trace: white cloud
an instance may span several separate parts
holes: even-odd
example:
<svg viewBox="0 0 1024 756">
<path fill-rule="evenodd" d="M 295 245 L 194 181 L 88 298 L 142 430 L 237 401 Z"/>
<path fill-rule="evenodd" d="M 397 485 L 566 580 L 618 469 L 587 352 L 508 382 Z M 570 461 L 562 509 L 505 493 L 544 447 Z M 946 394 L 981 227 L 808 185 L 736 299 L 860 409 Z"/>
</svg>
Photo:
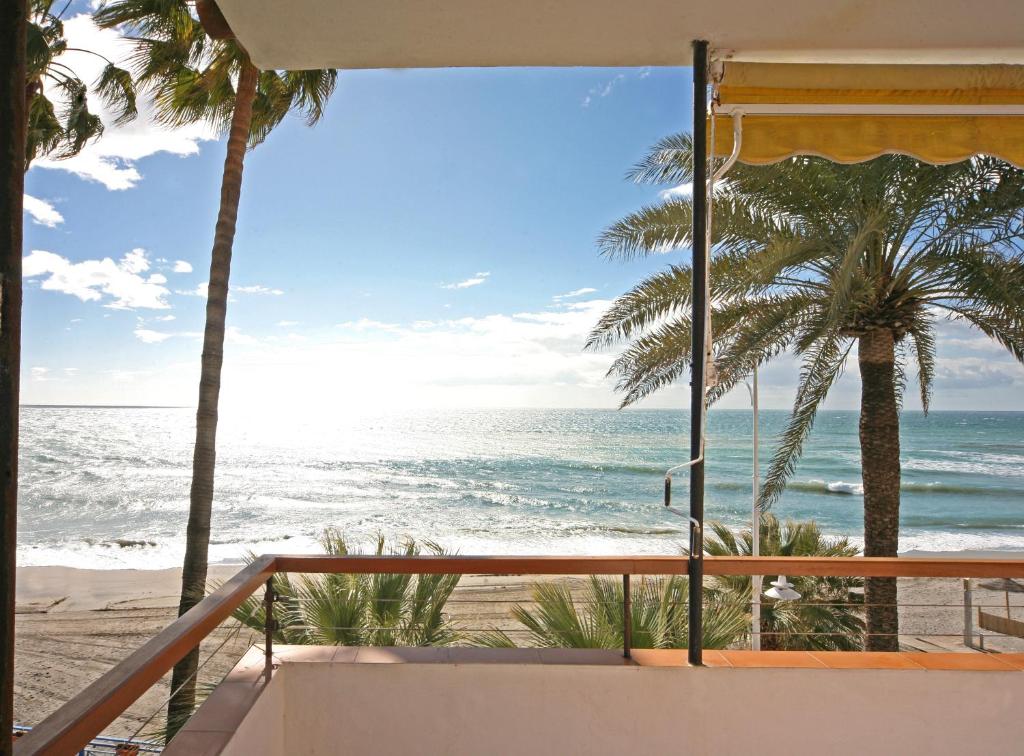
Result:
<svg viewBox="0 0 1024 756">
<path fill-rule="evenodd" d="M 154 331 L 149 329 L 138 328 L 134 330 L 134 335 L 140 340 L 148 344 L 160 343 L 172 337 L 175 334 Z"/>
<path fill-rule="evenodd" d="M 288 401 L 297 406 L 309 404 L 326 394 L 361 407 L 448 406 L 613 406 L 618 400 L 604 376 L 614 354 L 583 352 L 583 344 L 591 328 L 610 303 L 605 300 L 576 301 L 580 308 L 395 323 L 364 318 L 343 323 L 330 335 L 309 336 L 305 341 L 285 339 L 263 340 L 255 347 L 235 349 L 225 368 L 225 400 L 240 408 L 261 396 L 287 389 Z"/>
<path fill-rule="evenodd" d="M 166 315 L 164 316 L 156 317 L 154 320 L 167 322 L 172 321 L 176 319 L 174 315 Z"/>
<path fill-rule="evenodd" d="M 225 338 L 226 342 L 231 344 L 254 345 L 259 343 L 258 339 L 250 335 L 245 334 L 236 326 L 228 326 L 225 331 Z"/>
<path fill-rule="evenodd" d="M 940 389 L 944 387 L 962 389 L 991 389 L 1013 385 L 1017 383 L 1024 383 L 1024 369 L 1018 364 L 1011 361 L 994 361 L 990 358 L 978 357 L 943 358 L 937 362 L 935 381 Z"/>
<path fill-rule="evenodd" d="M 567 299 L 574 298 L 594 293 L 598 290 L 594 289 L 596 288 L 585 287 L 554 296 L 553 300 L 557 302 Z"/>
<path fill-rule="evenodd" d="M 277 327 L 291 327 L 299 325 L 299 321 L 289 320 L 283 320 L 276 323 Z"/>
<path fill-rule="evenodd" d="M 175 290 L 176 294 L 187 296 L 196 296 L 204 298 L 207 298 L 208 294 L 208 282 L 200 282 L 194 289 L 188 290 Z"/>
<path fill-rule="evenodd" d="M 442 284 L 441 287 L 445 289 L 464 289 L 480 285 L 484 283 L 490 275 L 490 272 L 478 272 L 472 277 L 456 283 Z"/>
<path fill-rule="evenodd" d="M 193 266 L 189 262 L 182 260 L 177 260 L 174 264 L 172 272 L 177 273 L 189 273 L 193 272 Z"/>
<path fill-rule="evenodd" d="M 205 124 L 173 128 L 157 124 L 153 116 L 153 105 L 145 98 L 139 98 L 139 118 L 125 126 L 115 126 L 113 117 L 96 96 L 90 96 L 90 109 L 101 117 L 106 127 L 103 137 L 88 145 L 78 156 L 62 160 L 42 158 L 33 162 L 33 167 L 68 171 L 87 180 L 99 182 L 111 190 L 124 190 L 134 186 L 143 178 L 135 163 L 141 159 L 162 152 L 183 156 L 198 154 L 200 141 L 217 139 L 217 134 Z M 64 21 L 64 29 L 69 47 L 96 52 L 124 66 L 132 46 L 116 30 L 102 30 L 96 27 L 88 14 L 79 14 Z M 70 50 L 56 60 L 71 67 L 87 83 L 95 82 L 105 64 L 104 58 Z"/>
<path fill-rule="evenodd" d="M 267 287 L 262 285 L 256 284 L 257 285 L 239 286 L 231 287 L 231 291 L 247 294 L 270 295 L 278 296 L 283 295 L 284 292 L 280 289 Z"/>
<path fill-rule="evenodd" d="M 582 107 L 586 108 L 590 106 L 594 99 L 604 98 L 610 95 L 614 90 L 617 85 L 625 79 L 625 74 L 619 73 L 606 82 L 590 89 L 582 102 Z"/>
<path fill-rule="evenodd" d="M 336 324 L 338 328 L 359 332 L 370 331 L 394 331 L 400 329 L 397 324 L 383 322 L 365 318 L 361 318 L 355 321 L 348 321 Z"/>
<path fill-rule="evenodd" d="M 49 228 L 54 228 L 59 224 L 64 222 L 63 216 L 49 203 L 41 199 L 25 194 L 23 198 L 24 204 L 24 212 L 28 213 L 35 224 L 45 226 Z"/>
<path fill-rule="evenodd" d="M 134 383 L 136 379 L 150 375 L 152 371 L 144 370 L 138 370 L 134 371 L 130 370 L 113 369 L 105 371 L 105 373 L 113 383 L 126 384 Z"/>
<path fill-rule="evenodd" d="M 101 260 L 87 260 L 76 263 L 54 253 L 41 250 L 34 250 L 24 258 L 23 276 L 27 279 L 46 276 L 41 283 L 41 289 L 61 292 L 78 297 L 81 301 L 99 301 L 109 297 L 104 306 L 115 309 L 168 309 L 169 305 L 164 298 L 170 293 L 155 276 L 144 278 L 141 274 L 150 267 L 143 249 L 133 249 L 116 262 L 108 257 Z"/>
<path fill-rule="evenodd" d="M 666 189 L 659 192 L 659 196 L 662 200 L 666 200 L 678 198 L 688 198 L 692 196 L 693 187 L 692 182 L 684 183 L 677 186 Z"/>
<path fill-rule="evenodd" d="M 134 274 L 142 273 L 149 269 L 150 265 L 145 255 L 145 251 L 140 248 L 135 248 L 127 253 L 122 260 L 121 265 L 127 272 Z"/>
<path fill-rule="evenodd" d="M 283 290 L 256 284 L 257 285 L 234 286 L 229 285 L 230 294 L 238 293 L 243 294 L 268 295 L 280 296 L 284 294 Z M 204 298 L 208 298 L 208 282 L 200 282 L 194 289 L 188 290 L 176 290 L 175 294 L 190 296 L 198 296 Z"/>
<path fill-rule="evenodd" d="M 38 366 L 30 368 L 31 376 L 33 381 L 46 381 L 48 378 L 49 368 Z"/>
<path fill-rule="evenodd" d="M 146 328 L 140 323 L 133 333 L 139 340 L 149 344 L 161 343 L 169 339 L 181 337 L 188 338 L 202 338 L 203 334 L 201 332 L 185 331 L 174 332 L 158 331 Z M 157 320 L 164 320 L 162 317 Z"/>
<path fill-rule="evenodd" d="M 638 69 L 634 69 L 633 73 L 625 72 L 618 73 L 605 82 L 591 88 L 583 99 L 581 105 L 584 108 L 588 108 L 595 100 L 605 98 L 611 95 L 619 85 L 626 81 L 628 73 L 631 79 L 635 74 L 635 79 L 645 79 L 651 75 L 651 66 L 646 66 Z"/>
<path fill-rule="evenodd" d="M 63 372 L 69 377 L 74 377 L 79 372 L 79 368 L 73 367 L 64 367 Z"/>
</svg>

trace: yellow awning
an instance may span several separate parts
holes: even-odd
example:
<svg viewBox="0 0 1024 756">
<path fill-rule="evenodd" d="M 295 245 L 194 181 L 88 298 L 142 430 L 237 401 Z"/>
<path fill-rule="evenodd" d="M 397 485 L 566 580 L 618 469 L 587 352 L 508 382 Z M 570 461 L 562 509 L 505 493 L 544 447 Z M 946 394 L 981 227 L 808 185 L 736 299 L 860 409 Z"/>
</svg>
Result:
<svg viewBox="0 0 1024 756">
<path fill-rule="evenodd" d="M 763 165 L 797 155 L 818 155 L 841 163 L 855 163 L 886 154 L 906 154 L 934 164 L 957 162 L 979 154 L 992 155 L 1024 168 L 1024 65 L 878 65 L 726 63 L 717 91 L 714 152 L 720 157 L 731 154 L 733 143 L 732 113 L 743 113 L 740 162 Z"/>
</svg>

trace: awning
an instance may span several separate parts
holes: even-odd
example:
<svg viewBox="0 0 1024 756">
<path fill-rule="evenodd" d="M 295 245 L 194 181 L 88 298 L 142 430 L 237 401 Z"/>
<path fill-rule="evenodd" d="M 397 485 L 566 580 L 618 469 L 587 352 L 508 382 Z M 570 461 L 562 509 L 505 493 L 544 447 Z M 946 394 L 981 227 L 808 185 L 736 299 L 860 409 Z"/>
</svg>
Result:
<svg viewBox="0 0 1024 756">
<path fill-rule="evenodd" d="M 790 64 L 726 62 L 717 87 L 714 153 L 719 156 L 730 155 L 733 145 L 732 113 L 742 113 L 740 161 L 751 164 L 769 164 L 795 155 L 817 155 L 842 163 L 856 163 L 885 154 L 906 154 L 934 164 L 957 162 L 978 154 L 988 154 L 1024 168 L 1024 65 L 924 65 Z"/>
</svg>

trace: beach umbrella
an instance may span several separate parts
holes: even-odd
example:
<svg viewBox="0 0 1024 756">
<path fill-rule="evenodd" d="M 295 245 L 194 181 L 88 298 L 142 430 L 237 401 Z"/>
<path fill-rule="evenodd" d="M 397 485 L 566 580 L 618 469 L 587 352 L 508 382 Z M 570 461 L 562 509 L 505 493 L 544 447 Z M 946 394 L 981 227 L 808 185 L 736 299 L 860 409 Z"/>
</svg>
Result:
<svg viewBox="0 0 1024 756">
<path fill-rule="evenodd" d="M 1000 591 L 1004 592 L 1007 617 L 1010 618 L 1010 612 L 1009 593 L 1024 593 L 1024 585 L 1011 579 L 1004 578 L 1000 578 L 979 583 L 979 587 L 991 590 Z"/>
</svg>

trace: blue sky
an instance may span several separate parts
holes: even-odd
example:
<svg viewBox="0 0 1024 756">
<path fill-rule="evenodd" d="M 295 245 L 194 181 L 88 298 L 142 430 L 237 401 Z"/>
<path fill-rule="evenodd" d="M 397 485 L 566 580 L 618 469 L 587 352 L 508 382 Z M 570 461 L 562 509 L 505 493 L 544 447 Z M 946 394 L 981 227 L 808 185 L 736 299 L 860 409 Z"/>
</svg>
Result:
<svg viewBox="0 0 1024 756">
<path fill-rule="evenodd" d="M 617 401 L 603 375 L 612 355 L 581 353 L 583 337 L 612 297 L 685 252 L 632 263 L 612 263 L 597 256 L 594 239 L 610 222 L 643 204 L 658 201 L 658 188 L 630 185 L 622 176 L 655 140 L 688 125 L 690 90 L 688 69 L 635 69 L 382 71 L 344 72 L 323 123 L 312 129 L 291 118 L 247 158 L 233 269 L 223 401 L 230 407 L 269 401 L 296 408 L 326 402 L 355 406 L 613 406 Z M 194 404 L 204 309 L 201 285 L 206 281 L 224 145 L 200 127 L 174 132 L 156 126 L 144 116 L 125 129 L 112 129 L 80 158 L 33 167 L 27 176 L 26 267 L 23 398 L 26 403 Z M 1023 409 L 1024 370 L 965 327 L 947 325 L 941 340 L 937 407 Z M 793 364 L 785 360 L 764 374 L 765 406 L 788 407 L 795 379 Z M 111 34 L 98 32 L 81 16 L 67 25 L 75 43 L 123 55 Z M 849 376 L 839 388 L 831 406 L 855 407 L 857 383 Z M 682 406 L 688 393 L 680 386 L 649 402 L 647 406 Z M 726 400 L 744 407 L 745 393 Z"/>
</svg>

